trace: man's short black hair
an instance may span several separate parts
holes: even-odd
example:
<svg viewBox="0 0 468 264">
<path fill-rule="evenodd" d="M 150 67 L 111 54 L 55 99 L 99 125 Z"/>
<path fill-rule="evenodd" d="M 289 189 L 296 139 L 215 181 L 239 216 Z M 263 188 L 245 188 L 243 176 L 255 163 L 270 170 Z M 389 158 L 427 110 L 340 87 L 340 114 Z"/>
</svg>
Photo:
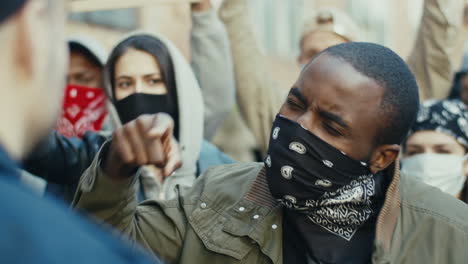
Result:
<svg viewBox="0 0 468 264">
<path fill-rule="evenodd" d="M 345 61 L 353 66 L 357 71 L 374 80 L 385 89 L 380 107 L 382 116 L 380 128 L 374 140 L 376 145 L 389 144 L 401 144 L 407 135 L 409 130 L 416 118 L 419 107 L 419 101 L 418 86 L 415 78 L 408 66 L 400 56 L 388 48 L 377 44 L 361 42 L 350 42 L 337 45 L 324 50 L 321 54 L 326 54 Z"/>
</svg>

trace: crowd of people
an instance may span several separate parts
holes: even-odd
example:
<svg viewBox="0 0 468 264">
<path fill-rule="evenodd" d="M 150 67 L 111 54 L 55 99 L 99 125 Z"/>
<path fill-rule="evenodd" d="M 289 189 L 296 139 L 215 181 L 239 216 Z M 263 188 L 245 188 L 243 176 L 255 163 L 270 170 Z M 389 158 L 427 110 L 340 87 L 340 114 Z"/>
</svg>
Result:
<svg viewBox="0 0 468 264">
<path fill-rule="evenodd" d="M 460 69 L 468 24 L 464 0 L 426 0 L 413 50 L 406 60 L 387 47 L 363 41 L 360 29 L 346 13 L 330 7 L 311 11 L 301 34 L 297 62 L 302 71 L 289 91 L 276 85 L 252 28 L 247 0 L 224 0 L 218 12 L 208 0 L 191 3 L 191 61 L 187 60 L 173 43 L 163 36 L 140 31 L 125 35 L 109 52 L 90 36 L 66 37 L 66 1 L 40 0 L 6 0 L 0 9 L 0 37 L 4 46 L 0 74 L 2 82 L 0 140 L 0 231 L 0 251 L 4 263 L 414 263 L 468 263 L 468 58 Z"/>
</svg>

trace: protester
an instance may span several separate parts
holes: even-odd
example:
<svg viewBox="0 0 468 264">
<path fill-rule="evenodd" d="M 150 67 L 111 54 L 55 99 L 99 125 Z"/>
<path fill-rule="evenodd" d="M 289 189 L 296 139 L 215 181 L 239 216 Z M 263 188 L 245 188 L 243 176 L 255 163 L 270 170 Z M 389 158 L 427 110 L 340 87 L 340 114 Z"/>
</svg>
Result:
<svg viewBox="0 0 468 264">
<path fill-rule="evenodd" d="M 350 41 L 356 41 L 360 39 L 359 27 L 354 22 L 346 13 L 334 8 L 322 8 L 313 13 L 310 19 L 306 22 L 302 31 L 299 45 L 300 47 L 300 53 L 297 59 L 298 64 L 302 67 L 315 55 L 326 48 L 330 46 Z M 244 102 L 256 104 L 261 102 L 256 102 L 249 96 L 256 96 L 256 89 L 260 90 L 259 86 L 251 87 L 247 87 L 245 80 L 238 79 L 239 83 L 237 83 L 240 102 L 239 108 L 232 112 L 219 131 L 214 139 L 214 144 L 220 147 L 224 151 L 238 160 L 247 161 L 258 161 L 262 160 L 265 153 L 264 146 L 259 146 L 252 132 L 246 124 L 249 120 L 241 118 L 246 115 L 248 117 L 261 115 L 257 112 L 258 106 L 251 105 L 245 106 Z M 229 3 L 226 1 L 221 10 L 221 14 L 224 18 L 224 22 L 230 25 L 231 37 L 237 36 L 238 32 L 233 32 L 233 30 L 239 30 L 240 24 L 227 18 L 231 9 L 243 12 L 246 15 L 247 6 L 243 6 L 238 3 Z M 272 92 L 277 85 L 273 81 L 267 80 L 262 76 L 263 88 L 262 92 Z M 237 67 L 235 71 L 240 71 L 238 76 L 245 74 L 253 78 L 261 77 L 254 72 L 245 73 L 243 67 Z M 242 41 L 251 41 L 255 39 L 251 31 L 247 35 L 243 33 L 238 37 L 242 37 Z M 247 63 L 242 59 L 254 55 L 254 62 L 259 54 L 251 54 L 242 54 L 243 58 L 236 58 L 236 63 Z M 248 47 L 237 43 L 232 44 L 234 55 L 239 54 L 236 49 Z M 286 94 L 286 90 L 282 91 L 277 91 L 279 95 L 268 95 L 268 97 L 279 98 L 283 99 Z M 252 26 L 245 23 L 250 20 L 244 20 L 242 26 L 249 28 Z M 243 145 L 235 144 L 240 141 L 245 142 Z M 247 88 L 252 93 L 247 96 Z M 256 79 L 249 79 L 249 85 L 252 80 L 257 81 Z M 278 108 L 282 102 L 278 102 Z M 255 71 L 259 70 L 256 65 Z M 246 8 L 241 10 L 237 8 Z M 232 41 L 238 41 L 236 38 Z"/>
<path fill-rule="evenodd" d="M 66 15 L 65 2 L 45 0 L 11 0 L 0 3 L 0 37 L 2 41 L 0 76 L 2 84 L 0 100 L 1 112 L 0 139 L 1 143 L 0 156 L 0 234 L 0 250 L 2 263 L 151 263 L 151 260 L 140 252 L 128 248 L 123 244 L 71 212 L 63 205 L 55 201 L 40 197 L 19 182 L 17 171 L 18 167 L 17 161 L 23 158 L 55 124 L 63 94 L 66 58 L 67 54 L 64 28 Z M 155 258 L 153 262 L 159 263 Z"/>
<path fill-rule="evenodd" d="M 284 101 L 286 93 L 276 85 L 268 70 L 265 59 L 258 45 L 249 20 L 247 0 L 226 0 L 221 7 L 220 16 L 226 26 L 231 42 L 236 80 L 238 101 L 242 116 L 248 127 L 254 135 L 259 149 L 264 157 L 268 148 L 270 129 L 278 108 Z M 424 10 L 415 46 L 408 60 L 410 67 L 415 74 L 420 89 L 421 99 L 436 98 L 444 98 L 448 93 L 456 63 L 453 58 L 463 46 L 458 44 L 465 39 L 458 36 L 464 34 L 462 15 L 464 0 L 447 0 L 443 1 L 431 0 L 424 0 Z M 339 44 L 338 40 L 345 42 L 360 36 L 359 32 L 355 33 L 355 27 L 344 19 L 340 16 L 335 16 L 333 12 L 327 13 L 322 9 L 311 21 L 317 21 L 318 30 L 312 30 L 308 27 L 305 28 L 300 46 L 302 50 L 297 62 L 304 64 L 321 47 L 326 47 L 326 44 Z M 329 42 L 319 36 L 315 37 L 313 34 L 323 34 L 323 30 L 335 35 L 334 42 Z M 309 50 L 310 46 L 316 47 L 310 53 Z M 323 39 L 323 42 L 315 43 L 318 39 Z"/>
<path fill-rule="evenodd" d="M 105 123 L 107 114 L 106 105 L 106 97 L 102 89 L 103 85 L 103 78 L 102 73 L 104 65 L 107 59 L 107 52 L 98 42 L 88 37 L 82 36 L 77 36 L 68 40 L 70 56 L 65 93 L 62 113 L 57 125 L 57 131 L 61 134 L 68 137 L 82 137 L 88 131 L 98 132 L 102 129 L 107 130 L 111 130 L 109 122 Z"/>
<path fill-rule="evenodd" d="M 146 198 L 161 199 L 169 199 L 175 197 L 175 185 L 191 186 L 197 175 L 199 169 L 204 170 L 213 165 L 231 163 L 233 162 L 213 146 L 203 160 L 199 160 L 201 149 L 205 147 L 205 152 L 208 143 L 203 143 L 203 126 L 204 122 L 203 101 L 199 86 L 189 65 L 173 44 L 161 37 L 142 33 L 136 33 L 119 42 L 112 51 L 104 71 L 106 82 L 105 86 L 106 92 L 115 108 L 111 115 L 116 127 L 126 124 L 144 114 L 167 113 L 175 120 L 174 135 L 181 145 L 183 166 L 167 179 L 163 178 L 161 170 L 153 166 L 146 167 L 139 171 L 142 188 Z M 140 65 L 136 69 L 134 65 Z"/>
<path fill-rule="evenodd" d="M 204 135 L 207 139 L 217 128 L 234 102 L 234 89 L 232 65 L 227 34 L 223 25 L 212 8 L 209 1 L 205 0 L 198 3 L 192 4 L 193 27 L 191 36 L 192 56 L 192 71 L 188 66 L 186 61 L 175 47 L 167 41 L 151 36 L 134 37 L 132 41 L 151 50 L 152 56 L 147 56 L 143 59 L 151 58 L 152 66 L 156 66 L 154 59 L 159 56 L 164 57 L 166 61 L 165 67 L 161 66 L 167 71 L 166 77 L 170 80 L 170 84 L 165 84 L 172 96 L 171 101 L 163 99 L 171 96 L 137 94 L 126 100 L 127 104 L 119 102 L 121 115 L 126 122 L 142 113 L 162 111 L 171 112 L 176 115 L 180 122 L 175 129 L 182 127 L 180 139 L 188 146 L 184 149 L 184 168 L 176 174 L 174 180 L 169 180 L 165 183 L 154 183 L 153 173 L 146 169 L 141 170 L 146 179 L 144 186 L 154 185 L 154 188 L 143 188 L 143 194 L 140 199 L 148 198 L 148 195 L 158 193 L 161 197 L 173 195 L 173 185 L 181 181 L 190 184 L 200 174 L 211 166 L 233 162 L 230 158 L 223 154 L 215 147 L 206 141 L 202 140 L 202 131 L 207 131 Z M 72 138 L 65 138 L 53 132 L 46 141 L 26 160 L 25 165 L 27 170 L 46 179 L 49 183 L 48 189 L 57 196 L 62 197 L 68 201 L 72 200 L 80 176 L 89 165 L 102 144 L 106 141 L 108 135 L 87 132 L 82 139 Z M 111 85 L 111 79 L 107 79 L 106 87 L 110 100 L 108 105 L 109 115 L 113 127 L 119 127 L 121 123 L 119 115 L 114 106 L 115 102 Z M 139 103 L 132 105 L 127 103 L 137 97 L 140 99 L 151 98 L 149 104 L 144 105 Z M 192 73 L 196 73 L 199 81 L 202 85 L 202 97 L 200 93 L 200 88 Z M 141 68 L 130 67 L 130 70 L 141 71 Z M 165 186 L 164 192 L 155 191 Z M 150 47 L 153 43 L 158 46 L 154 48 Z M 163 83 L 159 82 L 157 86 L 161 87 Z"/>
<path fill-rule="evenodd" d="M 422 105 L 415 123 L 412 127 L 404 149 L 404 159 L 402 159 L 402 174 L 406 174 L 410 177 L 414 177 L 418 179 L 466 202 L 467 201 L 465 185 L 468 172 L 466 157 L 468 145 L 468 110 L 461 100 L 444 100 L 436 102 L 427 102 Z"/>
<path fill-rule="evenodd" d="M 400 151 L 400 144 L 406 136 L 417 114 L 419 102 L 417 82 L 405 62 L 389 49 L 371 43 L 346 43 L 329 48 L 315 58 L 305 67 L 280 110 L 273 125 L 270 145 L 265 164 L 240 164 L 216 167 L 207 171 L 196 183 L 192 189 L 179 191 L 178 198 L 168 202 L 148 201 L 137 207 L 135 195 L 135 177 L 119 169 L 143 164 L 125 159 L 147 152 L 135 147 L 135 137 L 117 137 L 83 176 L 74 204 L 77 209 L 84 210 L 114 226 L 152 251 L 168 263 L 367 263 L 465 263 L 468 256 L 465 246 L 468 241 L 468 208 L 464 204 L 409 177 L 400 176 L 397 157 Z M 173 163 L 170 152 L 159 148 L 159 155 L 166 157 L 169 172 Z M 171 132 L 163 126 L 160 131 Z"/>
</svg>

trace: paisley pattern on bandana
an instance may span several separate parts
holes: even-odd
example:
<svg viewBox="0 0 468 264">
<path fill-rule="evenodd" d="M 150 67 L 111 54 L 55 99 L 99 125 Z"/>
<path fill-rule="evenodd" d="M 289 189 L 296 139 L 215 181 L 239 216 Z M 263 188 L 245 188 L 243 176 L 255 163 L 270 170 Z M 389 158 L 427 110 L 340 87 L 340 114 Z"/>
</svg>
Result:
<svg viewBox="0 0 468 264">
<path fill-rule="evenodd" d="M 375 175 L 371 173 L 366 162 L 354 160 L 341 151 L 336 149 L 296 123 L 279 115 L 275 121 L 270 142 L 269 154 L 265 160 L 268 183 L 272 194 L 282 206 L 306 216 L 311 222 L 323 228 L 329 232 L 346 240 L 350 241 L 356 232 L 369 218 L 375 214 L 372 200 L 375 195 Z M 274 131 L 282 131 L 280 135 Z"/>
<path fill-rule="evenodd" d="M 375 186 L 373 176 L 361 176 L 358 180 L 357 180 L 333 193 L 326 193 L 321 200 L 308 201 L 306 205 L 311 209 L 308 213 L 308 218 L 317 225 L 321 226 L 330 232 L 335 234 L 349 241 L 360 226 L 369 219 L 373 212 L 371 205 L 371 198 L 374 194 L 374 188 Z"/>
<path fill-rule="evenodd" d="M 68 85 L 65 92 L 62 114 L 57 123 L 56 128 L 59 133 L 67 137 L 81 137 L 88 131 L 100 131 L 107 115 L 106 97 L 102 89 L 85 87 L 72 85 Z"/>
<path fill-rule="evenodd" d="M 366 175 L 360 177 L 356 180 L 334 192 L 326 192 L 320 199 L 314 200 L 307 200 L 301 204 L 298 203 L 296 198 L 290 195 L 286 195 L 283 199 L 276 200 L 289 209 L 293 209 L 306 215 L 311 221 L 332 233 L 349 241 L 358 229 L 361 226 L 371 217 L 373 213 L 371 197 L 375 194 L 375 183 L 373 175 Z"/>
</svg>

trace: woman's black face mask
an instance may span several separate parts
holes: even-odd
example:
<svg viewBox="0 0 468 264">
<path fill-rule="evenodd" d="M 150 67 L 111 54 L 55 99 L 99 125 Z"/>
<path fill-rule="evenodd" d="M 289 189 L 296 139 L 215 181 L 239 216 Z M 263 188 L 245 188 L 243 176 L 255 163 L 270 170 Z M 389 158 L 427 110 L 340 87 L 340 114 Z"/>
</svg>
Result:
<svg viewBox="0 0 468 264">
<path fill-rule="evenodd" d="M 154 114 L 162 112 L 170 115 L 174 119 L 175 127 L 174 135 L 178 139 L 178 126 L 179 128 L 178 112 L 176 106 L 172 103 L 168 94 L 159 95 L 140 93 L 135 93 L 123 99 L 116 101 L 115 106 L 119 115 L 122 124 L 125 124 L 137 118 L 141 115 L 146 114 Z"/>
</svg>

